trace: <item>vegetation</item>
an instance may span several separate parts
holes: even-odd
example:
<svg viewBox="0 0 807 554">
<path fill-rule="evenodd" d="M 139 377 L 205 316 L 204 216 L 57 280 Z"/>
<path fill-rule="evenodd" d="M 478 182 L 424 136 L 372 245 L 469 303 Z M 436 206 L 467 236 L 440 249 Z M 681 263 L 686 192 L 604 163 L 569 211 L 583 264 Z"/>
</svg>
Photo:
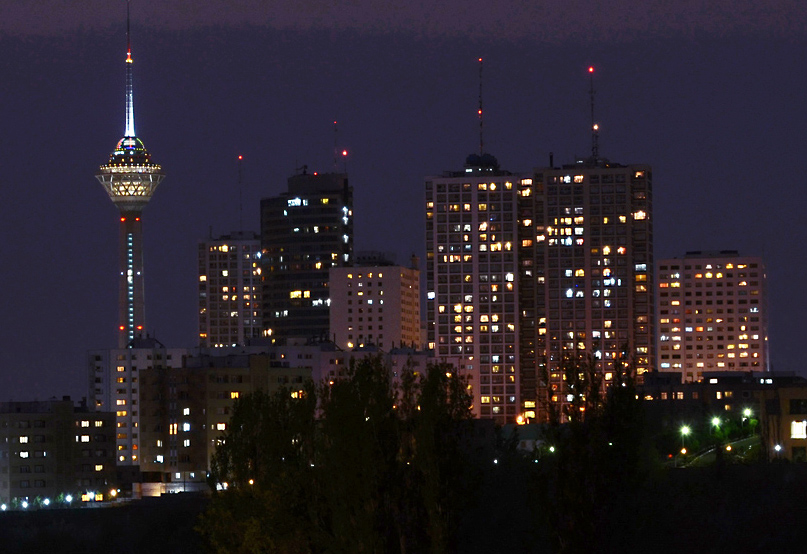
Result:
<svg viewBox="0 0 807 554">
<path fill-rule="evenodd" d="M 565 366 L 564 393 L 570 400 L 562 411 L 552 412 L 532 451 L 517 448 L 522 438 L 538 426 L 520 427 L 506 439 L 478 435 L 490 421 L 470 420 L 468 386 L 446 366 L 432 366 L 422 376 L 406 368 L 394 380 L 380 359 L 371 358 L 352 365 L 345 379 L 328 384 L 310 385 L 295 399 L 287 389 L 271 396 L 260 393 L 238 399 L 229 429 L 212 462 L 211 486 L 228 486 L 214 495 L 198 527 L 209 550 L 216 553 L 427 553 L 440 554 L 488 552 L 546 553 L 672 551 L 698 551 L 702 545 L 676 528 L 682 519 L 705 534 L 731 528 L 743 541 L 722 536 L 725 545 L 756 546 L 766 551 L 768 538 L 749 536 L 755 502 L 744 498 L 729 476 L 739 474 L 744 483 L 753 481 L 746 468 L 728 463 L 747 460 L 752 449 L 743 443 L 717 461 L 716 467 L 675 471 L 664 463 L 669 446 L 680 450 L 681 433 L 650 434 L 642 401 L 637 398 L 632 368 L 615 363 L 611 386 L 605 388 L 592 360 Z M 757 423 L 751 416 L 733 421 L 725 418 L 718 424 L 692 425 L 685 436 L 687 447 L 705 449 L 752 433 Z M 784 482 L 786 469 L 767 466 L 772 482 Z M 777 494 L 790 506 L 794 500 L 784 485 Z M 764 477 L 754 479 L 754 490 L 764 490 Z"/>
<path fill-rule="evenodd" d="M 465 382 L 452 372 L 452 366 L 433 365 L 421 376 L 406 367 L 395 384 L 380 358 L 370 358 L 352 364 L 345 379 L 316 386 L 309 384 L 301 398 L 293 398 L 288 389 L 271 396 L 258 392 L 238 400 L 229 427 L 212 461 L 211 486 L 227 489 L 216 493 L 198 528 L 211 551 L 219 553 L 275 552 L 294 553 L 445 553 L 454 551 L 460 515 L 475 487 L 466 440 L 472 426 L 469 409 L 470 399 Z"/>
</svg>

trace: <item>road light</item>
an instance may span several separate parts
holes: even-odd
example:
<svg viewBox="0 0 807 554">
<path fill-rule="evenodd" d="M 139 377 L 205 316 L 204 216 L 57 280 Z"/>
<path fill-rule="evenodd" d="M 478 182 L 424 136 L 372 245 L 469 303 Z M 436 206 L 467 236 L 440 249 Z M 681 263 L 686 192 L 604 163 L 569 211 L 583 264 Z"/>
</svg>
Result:
<svg viewBox="0 0 807 554">
<path fill-rule="evenodd" d="M 690 434 L 691 430 L 689 426 L 683 425 L 680 429 L 682 443 L 682 447 L 680 451 L 680 455 L 682 456 L 686 455 L 687 451 L 685 447 L 685 438 Z M 677 457 L 675 460 L 675 467 L 677 467 Z"/>
<path fill-rule="evenodd" d="M 749 408 L 745 408 L 743 411 L 743 416 L 746 418 L 750 418 L 752 415 L 752 410 Z"/>
<path fill-rule="evenodd" d="M 712 425 L 715 427 L 719 427 L 721 423 L 721 421 L 719 417 L 713 417 L 711 421 Z"/>
</svg>

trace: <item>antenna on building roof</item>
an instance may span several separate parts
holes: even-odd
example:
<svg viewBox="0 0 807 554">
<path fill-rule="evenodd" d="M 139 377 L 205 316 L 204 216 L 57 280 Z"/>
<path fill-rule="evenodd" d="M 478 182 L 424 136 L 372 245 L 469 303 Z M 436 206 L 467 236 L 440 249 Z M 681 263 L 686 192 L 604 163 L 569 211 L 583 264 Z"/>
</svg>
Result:
<svg viewBox="0 0 807 554">
<path fill-rule="evenodd" d="M 244 230 L 243 225 L 243 194 L 242 173 L 242 169 L 243 155 L 238 155 L 237 171 L 238 177 L 239 199 L 239 231 L 243 233 Z"/>
<path fill-rule="evenodd" d="M 595 92 L 593 78 L 594 70 L 594 66 L 589 66 L 588 70 L 590 78 L 590 88 L 589 92 L 590 96 L 591 123 L 592 137 L 592 158 L 596 161 L 599 156 L 599 146 L 598 142 L 599 134 L 599 126 L 595 121 L 594 109 L 595 107 Z"/>
<path fill-rule="evenodd" d="M 478 108 L 479 130 L 479 152 L 480 158 L 483 154 L 484 147 L 483 132 L 483 82 L 483 59 L 478 57 L 479 69 L 479 87 Z"/>
<path fill-rule="evenodd" d="M 333 170 L 335 174 L 338 170 L 338 153 L 339 155 L 338 146 L 338 127 L 337 122 L 335 119 L 333 123 L 334 139 L 333 162 Z"/>
</svg>

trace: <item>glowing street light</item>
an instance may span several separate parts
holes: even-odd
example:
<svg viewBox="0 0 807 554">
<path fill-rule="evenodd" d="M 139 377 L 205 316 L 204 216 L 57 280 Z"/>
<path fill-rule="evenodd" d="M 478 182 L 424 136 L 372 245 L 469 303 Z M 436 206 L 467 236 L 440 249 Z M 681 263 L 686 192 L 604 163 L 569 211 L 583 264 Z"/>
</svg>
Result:
<svg viewBox="0 0 807 554">
<path fill-rule="evenodd" d="M 721 421 L 719 417 L 714 417 L 711 421 L 712 425 L 715 427 L 719 427 L 721 423 Z"/>
</svg>

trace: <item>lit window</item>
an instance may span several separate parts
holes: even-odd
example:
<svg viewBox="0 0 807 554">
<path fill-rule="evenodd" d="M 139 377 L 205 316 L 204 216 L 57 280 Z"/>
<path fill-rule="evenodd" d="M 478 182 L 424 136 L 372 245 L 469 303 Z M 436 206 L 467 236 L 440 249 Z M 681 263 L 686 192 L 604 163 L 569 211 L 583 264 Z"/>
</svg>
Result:
<svg viewBox="0 0 807 554">
<path fill-rule="evenodd" d="M 216 430 L 221 431 L 227 430 L 226 429 L 226 423 L 220 422 L 216 424 Z"/>
<path fill-rule="evenodd" d="M 807 421 L 793 421 L 791 424 L 791 439 L 807 439 Z"/>
</svg>

